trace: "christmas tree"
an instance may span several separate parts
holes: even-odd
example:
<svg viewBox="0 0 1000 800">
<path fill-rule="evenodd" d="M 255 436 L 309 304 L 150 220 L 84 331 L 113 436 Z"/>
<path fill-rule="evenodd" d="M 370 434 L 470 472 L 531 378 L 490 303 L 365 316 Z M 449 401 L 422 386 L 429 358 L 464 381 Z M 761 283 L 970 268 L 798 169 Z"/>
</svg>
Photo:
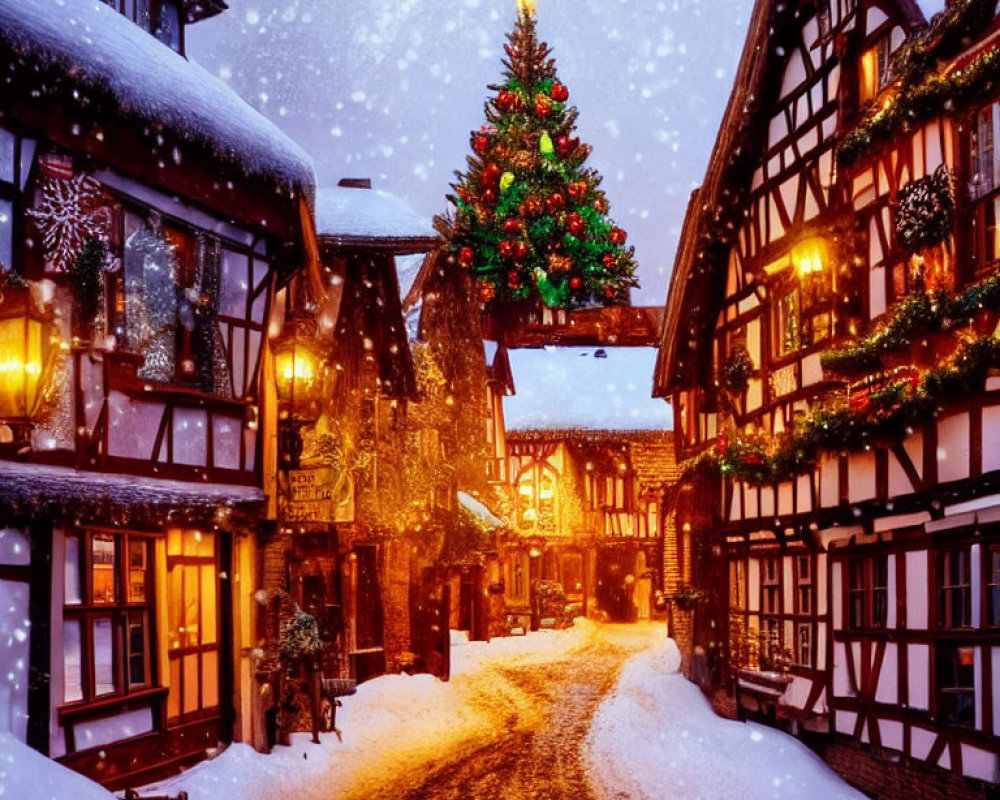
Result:
<svg viewBox="0 0 1000 800">
<path fill-rule="evenodd" d="M 467 173 L 456 172 L 455 194 L 448 197 L 457 209 L 450 243 L 455 259 L 474 276 L 480 300 L 485 304 L 524 301 L 536 297 L 549 307 L 569 308 L 627 302 L 629 287 L 637 286 L 633 248 L 625 248 L 626 234 L 608 218 L 609 204 L 600 187 L 601 175 L 584 165 L 591 149 L 574 136 L 577 109 L 567 104 L 569 91 L 558 79 L 548 46 L 537 38 L 534 12 L 528 0 L 519 0 L 519 17 L 505 47 L 505 83 L 488 87 L 495 94 L 485 103 L 486 125 L 472 134 Z"/>
</svg>

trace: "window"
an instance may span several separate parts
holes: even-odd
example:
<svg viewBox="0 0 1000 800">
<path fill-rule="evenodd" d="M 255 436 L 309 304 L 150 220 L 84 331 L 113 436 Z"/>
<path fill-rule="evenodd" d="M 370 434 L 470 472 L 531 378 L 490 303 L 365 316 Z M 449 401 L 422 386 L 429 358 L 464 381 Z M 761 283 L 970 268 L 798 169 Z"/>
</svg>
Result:
<svg viewBox="0 0 1000 800">
<path fill-rule="evenodd" d="M 873 100 L 881 89 L 888 83 L 890 71 L 891 53 L 889 37 L 884 36 L 862 54 L 859 66 L 859 102 L 863 104 Z"/>
<path fill-rule="evenodd" d="M 847 602 L 847 628 L 855 629 L 871 627 L 885 627 L 887 620 L 888 585 L 888 555 L 877 555 L 850 559 L 847 563 L 848 579 Z"/>
<path fill-rule="evenodd" d="M 167 700 L 167 715 L 170 720 L 219 706 L 219 659 L 217 581 L 218 570 L 215 552 L 215 534 L 197 531 L 172 529 L 167 534 L 168 628 L 168 655 L 170 691 Z"/>
<path fill-rule="evenodd" d="M 730 606 L 734 609 L 746 609 L 746 561 L 740 560 L 730 561 L 729 565 L 730 579 Z"/>
<path fill-rule="evenodd" d="M 960 644 L 945 643 L 938 645 L 936 658 L 937 704 L 937 717 L 944 721 L 963 726 L 973 726 L 975 722 L 975 688 L 974 684 L 975 658 L 974 647 Z"/>
<path fill-rule="evenodd" d="M 938 625 L 942 628 L 970 627 L 972 623 L 971 558 L 971 548 L 967 546 L 942 551 L 937 554 L 938 602 Z"/>
<path fill-rule="evenodd" d="M 526 527 L 535 527 L 540 531 L 553 531 L 555 527 L 555 492 L 556 484 L 554 475 L 542 464 L 536 463 L 525 471 L 518 479 L 518 519 L 520 524 Z"/>
<path fill-rule="evenodd" d="M 1000 545 L 993 545 L 988 548 L 987 564 L 987 611 L 988 625 L 992 627 L 1000 626 Z"/>
<path fill-rule="evenodd" d="M 801 555 L 795 557 L 795 575 L 796 581 L 795 604 L 795 613 L 801 615 L 811 615 L 813 611 L 813 596 L 812 557 L 808 555 Z"/>
<path fill-rule="evenodd" d="M 974 231 L 973 238 L 979 268 L 986 267 L 1000 258 L 1000 234 L 997 223 L 1000 212 L 1000 195 L 997 191 L 1000 174 L 1000 152 L 996 146 L 1000 132 L 1000 105 L 993 103 L 977 113 L 972 127 L 970 161 L 971 170 L 969 192 L 974 204 L 972 218 Z"/>
<path fill-rule="evenodd" d="M 760 610 L 765 614 L 780 614 L 780 560 L 776 558 L 766 558 L 761 560 L 762 605 Z"/>
<path fill-rule="evenodd" d="M 802 345 L 800 322 L 799 298 L 797 289 L 793 288 L 776 300 L 776 308 L 775 352 L 779 357 L 798 350 Z"/>
<path fill-rule="evenodd" d="M 812 667 L 812 623 L 796 623 L 796 640 L 794 654 L 795 661 L 799 666 Z"/>
<path fill-rule="evenodd" d="M 96 531 L 68 534 L 65 539 L 63 640 L 64 662 L 63 702 L 87 701 L 148 687 L 153 684 L 152 603 L 152 539 L 138 534 Z"/>
</svg>

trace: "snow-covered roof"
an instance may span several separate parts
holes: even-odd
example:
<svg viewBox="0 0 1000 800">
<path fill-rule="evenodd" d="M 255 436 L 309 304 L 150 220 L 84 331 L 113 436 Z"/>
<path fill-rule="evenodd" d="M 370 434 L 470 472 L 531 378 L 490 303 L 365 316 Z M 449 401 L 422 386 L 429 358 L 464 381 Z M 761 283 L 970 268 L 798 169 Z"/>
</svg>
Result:
<svg viewBox="0 0 1000 800">
<path fill-rule="evenodd" d="M 316 200 L 316 224 L 318 236 L 331 238 L 342 244 L 357 244 L 395 246 L 402 252 L 426 252 L 438 244 L 440 239 L 429 219 L 419 214 L 397 196 L 383 190 L 337 186 L 318 189 Z"/>
<path fill-rule="evenodd" d="M 517 394 L 503 398 L 506 428 L 511 432 L 540 430 L 633 431 L 667 430 L 672 428 L 672 413 L 664 400 L 651 398 L 653 369 L 657 350 L 650 347 L 623 348 L 549 347 L 540 349 L 511 349 L 508 355 Z"/>
<path fill-rule="evenodd" d="M 121 14 L 99 0 L 0 0 L 0 41 L 17 51 L 21 62 L 59 69 L 70 77 L 81 98 L 113 96 L 116 111 L 126 117 L 136 117 L 151 124 L 153 130 L 173 132 L 183 140 L 207 146 L 216 157 L 235 163 L 248 173 L 311 191 L 314 183 L 312 160 L 293 140 L 245 102 L 221 80 L 167 47 Z"/>
<path fill-rule="evenodd" d="M 459 491 L 457 494 L 459 505 L 477 521 L 487 528 L 492 530 L 507 527 L 507 523 L 498 517 L 484 504 L 464 491 Z"/>
<path fill-rule="evenodd" d="M 52 502 L 80 501 L 94 504 L 105 503 L 126 506 L 193 507 L 202 508 L 229 507 L 263 502 L 265 498 L 263 491 L 257 487 L 158 479 L 138 476 L 75 470 L 67 467 L 0 461 L 0 493 L 7 501 L 39 505 Z"/>
</svg>

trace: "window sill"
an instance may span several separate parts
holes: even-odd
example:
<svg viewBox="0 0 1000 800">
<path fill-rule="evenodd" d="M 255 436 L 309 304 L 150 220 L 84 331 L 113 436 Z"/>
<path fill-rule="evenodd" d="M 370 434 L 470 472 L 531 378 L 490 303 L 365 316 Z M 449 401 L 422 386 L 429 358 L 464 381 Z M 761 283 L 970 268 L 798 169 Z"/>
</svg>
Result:
<svg viewBox="0 0 1000 800">
<path fill-rule="evenodd" d="M 113 695 L 92 701 L 85 701 L 66 704 L 57 708 L 59 723 L 71 723 L 81 720 L 108 715 L 109 712 L 126 710 L 135 707 L 142 707 L 154 705 L 166 697 L 168 690 L 165 686 L 138 690 L 125 695 Z"/>
</svg>

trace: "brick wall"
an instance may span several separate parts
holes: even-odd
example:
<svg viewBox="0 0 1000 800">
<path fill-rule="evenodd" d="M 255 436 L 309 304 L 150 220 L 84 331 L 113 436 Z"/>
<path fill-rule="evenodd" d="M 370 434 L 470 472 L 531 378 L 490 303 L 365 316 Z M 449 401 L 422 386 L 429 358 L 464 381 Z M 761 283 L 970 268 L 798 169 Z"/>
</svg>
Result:
<svg viewBox="0 0 1000 800">
<path fill-rule="evenodd" d="M 933 769 L 919 763 L 897 763 L 887 758 L 878 757 L 857 743 L 840 740 L 823 744 L 821 739 L 814 747 L 833 769 L 847 781 L 876 800 L 986 800 L 995 800 L 1000 794 L 996 786 L 990 787 L 980 782 L 960 777 L 941 769 Z"/>
</svg>

